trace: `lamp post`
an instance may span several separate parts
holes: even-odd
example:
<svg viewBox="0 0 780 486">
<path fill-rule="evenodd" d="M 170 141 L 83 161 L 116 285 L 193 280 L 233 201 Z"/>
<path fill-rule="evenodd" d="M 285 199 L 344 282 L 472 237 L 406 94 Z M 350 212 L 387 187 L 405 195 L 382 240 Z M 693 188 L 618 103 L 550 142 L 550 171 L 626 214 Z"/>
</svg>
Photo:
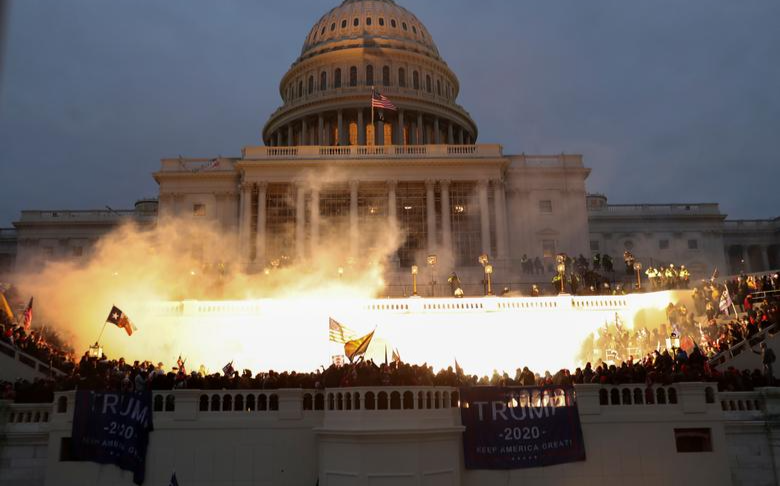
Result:
<svg viewBox="0 0 780 486">
<path fill-rule="evenodd" d="M 412 277 L 413 283 L 413 291 L 412 295 L 417 297 L 417 277 L 418 271 L 419 269 L 417 265 L 412 265 L 411 270 Z"/>
<path fill-rule="evenodd" d="M 641 275 L 642 265 L 639 261 L 634 264 L 634 269 L 636 273 L 637 282 L 636 286 L 637 290 L 641 290 Z"/>
<path fill-rule="evenodd" d="M 434 274 L 435 276 L 434 268 L 437 262 L 437 255 L 429 255 L 427 258 L 427 262 L 429 266 L 430 272 L 431 298 L 435 296 L 435 283 Z"/>
<path fill-rule="evenodd" d="M 483 253 L 478 258 L 478 262 L 482 265 L 484 269 L 489 262 L 489 258 L 487 254 Z M 486 278 L 483 278 L 483 293 L 488 296 L 487 280 Z"/>
<path fill-rule="evenodd" d="M 487 291 L 486 295 L 490 296 L 493 295 L 492 293 L 491 276 L 493 272 L 493 266 L 490 264 L 486 264 L 484 268 L 487 284 Z"/>
</svg>

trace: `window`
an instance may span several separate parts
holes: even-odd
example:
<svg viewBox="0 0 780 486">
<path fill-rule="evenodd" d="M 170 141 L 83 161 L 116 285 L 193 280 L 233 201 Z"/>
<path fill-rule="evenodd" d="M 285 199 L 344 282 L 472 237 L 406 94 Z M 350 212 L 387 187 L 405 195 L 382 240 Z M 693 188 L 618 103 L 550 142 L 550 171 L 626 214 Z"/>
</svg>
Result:
<svg viewBox="0 0 780 486">
<path fill-rule="evenodd" d="M 359 19 L 357 18 L 356 17 L 353 21 L 353 26 L 357 27 L 358 25 L 359 27 Z"/>
<path fill-rule="evenodd" d="M 688 249 L 691 250 L 698 250 L 698 240 L 694 239 L 689 239 L 688 242 Z"/>
<path fill-rule="evenodd" d="M 334 88 L 341 88 L 341 69 L 337 68 L 334 73 Z"/>
<path fill-rule="evenodd" d="M 79 246 L 72 248 L 72 256 L 77 257 L 81 257 L 83 254 L 83 247 Z"/>
<path fill-rule="evenodd" d="M 659 240 L 659 249 L 661 250 L 665 250 L 669 248 L 669 240 L 667 239 L 661 239 L 663 240 Z"/>
<path fill-rule="evenodd" d="M 550 258 L 554 257 L 556 253 L 555 248 L 555 240 L 542 240 L 542 250 L 544 258 Z"/>
<path fill-rule="evenodd" d="M 336 27 L 336 23 L 334 21 L 331 25 L 330 30 L 332 32 L 334 31 Z"/>
<path fill-rule="evenodd" d="M 326 72 L 322 72 L 320 76 L 320 88 L 319 86 L 320 91 L 323 91 L 327 89 L 327 74 Z"/>
<path fill-rule="evenodd" d="M 298 88 L 298 97 L 302 97 L 303 95 L 303 85 L 302 81 L 299 81 Z"/>
<path fill-rule="evenodd" d="M 713 452 L 712 444 L 711 433 L 711 428 L 675 428 L 674 430 L 677 453 Z"/>
<path fill-rule="evenodd" d="M 413 85 L 414 89 L 419 89 L 420 87 L 419 73 L 416 71 L 414 71 L 413 74 Z"/>
<path fill-rule="evenodd" d="M 347 27 L 347 21 L 345 18 L 343 21 L 342 19 L 341 28 L 343 29 Z"/>
<path fill-rule="evenodd" d="M 357 86 L 357 67 L 353 66 L 350 69 L 350 86 L 354 87 Z"/>
<path fill-rule="evenodd" d="M 397 28 L 397 23 L 395 19 L 391 19 L 391 27 L 393 28 Z"/>
<path fill-rule="evenodd" d="M 321 36 L 324 35 L 326 28 L 324 25 L 323 26 L 320 33 Z"/>
<path fill-rule="evenodd" d="M 204 204 L 194 204 L 193 207 L 193 215 L 199 217 L 205 216 L 206 214 L 206 208 Z"/>
<path fill-rule="evenodd" d="M 432 81 L 430 75 L 426 75 L 426 91 L 429 93 L 433 92 L 432 91 Z"/>
<path fill-rule="evenodd" d="M 383 72 L 382 77 L 384 86 L 390 86 L 390 70 L 389 66 L 384 66 L 383 68 Z"/>
<path fill-rule="evenodd" d="M 374 83 L 374 70 L 372 65 L 368 65 L 367 67 L 366 65 L 366 85 L 373 85 Z"/>
<path fill-rule="evenodd" d="M 409 30 L 408 29 L 408 27 L 406 23 L 404 21 L 402 24 L 402 29 L 405 31 Z"/>
<path fill-rule="evenodd" d="M 366 20 L 366 24 L 367 26 L 371 26 L 372 24 L 372 19 L 371 17 L 367 17 Z"/>
<path fill-rule="evenodd" d="M 552 213 L 552 201 L 550 200 L 540 200 L 539 203 L 539 211 L 542 213 Z"/>
<path fill-rule="evenodd" d="M 378 21 L 380 26 L 384 26 L 385 25 L 385 21 L 384 18 L 380 17 Z"/>
<path fill-rule="evenodd" d="M 600 245 L 598 240 L 591 240 L 590 243 L 590 247 L 591 251 L 596 252 L 600 251 Z"/>
<path fill-rule="evenodd" d="M 399 68 L 398 73 L 398 85 L 401 87 L 406 87 L 405 70 L 404 68 Z"/>
<path fill-rule="evenodd" d="M 308 81 L 308 94 L 312 94 L 314 90 L 314 80 L 313 76 L 310 75 Z"/>
<path fill-rule="evenodd" d="M 417 30 L 415 26 L 413 24 L 412 29 L 414 34 L 417 34 Z"/>
</svg>

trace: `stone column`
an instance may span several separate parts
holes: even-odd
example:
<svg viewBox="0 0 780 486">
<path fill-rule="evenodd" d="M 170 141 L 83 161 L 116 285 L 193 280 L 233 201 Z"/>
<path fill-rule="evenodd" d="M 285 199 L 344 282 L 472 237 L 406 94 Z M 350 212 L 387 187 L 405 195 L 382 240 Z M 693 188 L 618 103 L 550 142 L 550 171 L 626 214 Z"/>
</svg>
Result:
<svg viewBox="0 0 780 486">
<path fill-rule="evenodd" d="M 384 122 L 377 120 L 375 127 L 375 146 L 384 146 Z"/>
<path fill-rule="evenodd" d="M 394 133 L 395 143 L 397 145 L 404 145 L 404 111 L 399 108 L 398 112 L 396 133 Z"/>
<path fill-rule="evenodd" d="M 320 196 L 319 189 L 315 188 L 311 193 L 310 221 L 311 229 L 311 255 L 314 256 L 319 247 L 319 240 L 320 210 Z"/>
<path fill-rule="evenodd" d="M 301 130 L 301 145 L 309 145 L 308 132 L 308 127 L 306 119 L 304 118 L 301 122 L 302 125 Z"/>
<path fill-rule="evenodd" d="M 358 250 L 358 195 L 359 182 L 356 180 L 349 180 L 350 194 L 350 257 L 354 258 L 357 254 Z"/>
<path fill-rule="evenodd" d="M 417 122 L 417 126 L 419 131 L 418 140 L 418 145 L 422 145 L 426 143 L 425 136 L 425 131 L 423 121 L 423 117 L 422 112 L 418 113 Z"/>
<path fill-rule="evenodd" d="M 257 264 L 264 265 L 265 261 L 266 245 L 266 211 L 267 183 L 261 181 L 258 185 L 258 200 L 257 223 L 256 246 L 256 256 L 255 261 Z"/>
<path fill-rule="evenodd" d="M 296 186 L 297 191 L 296 198 L 296 235 L 295 239 L 296 257 L 299 262 L 303 260 L 305 256 L 305 189 L 302 183 L 298 182 Z"/>
<path fill-rule="evenodd" d="M 387 180 L 388 196 L 388 220 L 391 230 L 395 231 L 396 228 L 398 228 L 397 211 L 397 200 L 396 193 L 397 181 L 393 180 Z"/>
<path fill-rule="evenodd" d="M 454 131 L 452 122 L 448 122 L 448 127 L 447 142 L 450 146 L 454 144 Z"/>
<path fill-rule="evenodd" d="M 431 180 L 425 180 L 426 190 L 427 229 L 428 237 L 428 250 L 429 254 L 435 254 L 436 252 L 437 241 L 436 228 L 435 191 L 435 181 Z"/>
<path fill-rule="evenodd" d="M 488 197 L 488 182 L 485 180 L 480 180 L 477 185 L 480 210 L 481 228 L 481 241 L 482 253 L 490 255 L 491 247 L 490 221 Z"/>
<path fill-rule="evenodd" d="M 357 144 L 361 146 L 366 145 L 366 132 L 365 127 L 363 110 L 358 108 L 357 117 L 358 140 Z"/>
<path fill-rule="evenodd" d="M 496 239 L 497 237 L 496 247 L 497 259 L 504 260 L 508 258 L 507 224 L 506 213 L 505 190 L 503 181 L 497 180 L 493 180 L 494 196 L 494 202 L 496 218 Z"/>
<path fill-rule="evenodd" d="M 279 129 L 276 133 L 276 146 L 283 146 L 283 134 L 281 129 Z"/>
<path fill-rule="evenodd" d="M 347 145 L 347 140 L 346 136 L 344 129 L 343 110 L 338 110 L 337 117 L 338 142 L 338 145 L 343 146 Z"/>
<path fill-rule="evenodd" d="M 418 143 L 417 130 L 417 126 L 416 122 L 413 121 L 410 125 L 409 145 L 417 145 Z"/>
<path fill-rule="evenodd" d="M 462 127 L 458 127 L 458 144 L 463 145 L 464 145 L 464 132 Z"/>
<path fill-rule="evenodd" d="M 439 119 L 440 118 L 436 117 L 434 119 L 433 129 L 434 133 L 433 143 L 437 144 L 441 144 L 440 132 Z"/>
<path fill-rule="evenodd" d="M 441 180 L 440 182 L 441 196 L 441 216 L 442 220 L 441 224 L 442 230 L 442 245 L 445 251 L 452 251 L 451 213 L 449 191 L 450 180 Z"/>
<path fill-rule="evenodd" d="M 292 124 L 288 124 L 287 146 L 291 147 L 295 145 L 294 142 L 294 129 Z"/>
<path fill-rule="evenodd" d="M 321 146 L 325 145 L 324 140 L 324 118 L 322 114 L 318 114 L 318 125 L 317 140 L 317 144 Z"/>
<path fill-rule="evenodd" d="M 245 262 L 249 260 L 249 255 L 251 236 L 251 220 L 252 198 L 252 185 L 248 183 L 243 183 L 241 186 L 241 221 L 239 235 L 240 233 L 240 253 Z"/>
</svg>

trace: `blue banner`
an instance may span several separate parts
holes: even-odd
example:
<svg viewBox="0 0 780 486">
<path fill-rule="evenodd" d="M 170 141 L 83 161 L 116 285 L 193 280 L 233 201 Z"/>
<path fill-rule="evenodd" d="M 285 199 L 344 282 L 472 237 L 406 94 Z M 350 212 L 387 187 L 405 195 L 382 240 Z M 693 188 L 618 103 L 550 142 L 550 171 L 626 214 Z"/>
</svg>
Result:
<svg viewBox="0 0 780 486">
<path fill-rule="evenodd" d="M 103 464 L 114 464 L 125 470 L 133 471 L 133 482 L 139 485 L 143 483 L 145 474 L 145 461 L 149 432 L 153 430 L 152 413 L 152 392 L 137 393 L 96 392 L 85 390 L 77 391 L 72 433 L 72 452 L 75 459 L 96 462 Z"/>
<path fill-rule="evenodd" d="M 584 461 L 586 457 L 579 415 L 572 387 L 550 386 L 534 387 L 469 387 L 460 389 L 462 423 L 465 427 L 463 439 L 465 469 L 514 469 L 547 466 L 569 462 Z"/>
</svg>

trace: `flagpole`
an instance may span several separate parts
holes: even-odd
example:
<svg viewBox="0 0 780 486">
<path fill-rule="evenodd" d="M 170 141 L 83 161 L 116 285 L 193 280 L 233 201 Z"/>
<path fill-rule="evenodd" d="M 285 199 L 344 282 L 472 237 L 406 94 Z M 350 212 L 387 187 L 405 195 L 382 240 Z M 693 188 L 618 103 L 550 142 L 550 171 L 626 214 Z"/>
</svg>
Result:
<svg viewBox="0 0 780 486">
<path fill-rule="evenodd" d="M 376 140 L 376 132 L 375 134 L 376 129 L 374 125 L 374 105 L 373 101 L 375 89 L 373 85 L 372 87 L 372 91 L 371 96 L 372 97 L 371 102 L 371 125 L 372 129 L 374 132 L 374 140 Z"/>
<path fill-rule="evenodd" d="M 99 335 L 96 341 L 96 344 L 99 344 L 99 341 L 102 336 L 103 333 L 108 322 L 106 321 L 103 326 Z"/>
</svg>

